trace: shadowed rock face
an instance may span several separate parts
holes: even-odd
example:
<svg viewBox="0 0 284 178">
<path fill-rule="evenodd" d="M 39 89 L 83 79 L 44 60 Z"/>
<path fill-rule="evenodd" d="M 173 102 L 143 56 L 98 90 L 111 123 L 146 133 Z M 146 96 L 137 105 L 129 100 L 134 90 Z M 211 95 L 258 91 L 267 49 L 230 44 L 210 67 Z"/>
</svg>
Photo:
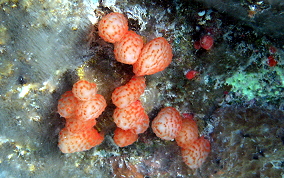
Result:
<svg viewBox="0 0 284 178">
<path fill-rule="evenodd" d="M 196 0 L 196 1 L 204 4 L 208 8 L 213 8 L 217 10 L 221 13 L 227 14 L 238 20 L 240 20 L 244 23 L 252 27 L 259 33 L 264 34 L 269 36 L 282 45 L 284 44 L 284 39 L 283 35 L 284 23 L 277 23 L 284 21 L 284 15 L 283 13 L 284 9 L 284 5 L 283 1 L 279 0 L 271 0 L 261 1 L 261 4 L 255 4 L 247 2 L 243 3 L 243 1 L 229 0 L 225 1 L 219 0 Z M 256 8 L 255 11 L 256 13 L 250 18 L 249 13 L 250 8 Z"/>
<path fill-rule="evenodd" d="M 249 108 L 237 106 L 226 106 L 216 111 L 212 116 L 212 120 L 216 125 L 213 133 L 212 134 L 212 146 L 211 159 L 215 163 L 211 168 L 216 167 L 217 177 L 262 177 L 266 176 L 271 177 L 280 177 L 283 172 L 283 158 L 281 161 L 276 157 L 280 157 L 283 152 L 283 141 L 284 131 L 283 129 L 284 123 L 283 119 L 284 115 L 283 111 L 273 110 L 269 110 L 255 107 Z M 230 171 L 224 171 L 224 169 L 230 169 Z"/>
</svg>

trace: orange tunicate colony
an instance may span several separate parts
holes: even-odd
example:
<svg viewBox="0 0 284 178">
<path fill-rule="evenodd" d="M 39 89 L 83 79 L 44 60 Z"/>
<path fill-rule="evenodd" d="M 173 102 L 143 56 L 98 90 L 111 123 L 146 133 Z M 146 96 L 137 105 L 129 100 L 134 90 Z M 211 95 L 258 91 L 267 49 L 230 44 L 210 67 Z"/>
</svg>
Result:
<svg viewBox="0 0 284 178">
<path fill-rule="evenodd" d="M 126 19 L 123 14 L 117 13 L 110 13 L 102 18 L 99 22 L 98 26 L 99 36 L 107 42 L 114 43 L 114 52 L 116 60 L 123 63 L 128 64 L 133 64 L 133 71 L 136 76 L 141 76 L 154 74 L 163 70 L 171 63 L 173 55 L 171 46 L 164 37 L 158 37 L 150 41 L 150 42 L 143 46 L 143 38 L 132 31 L 128 31 L 128 23 Z"/>
<path fill-rule="evenodd" d="M 181 147 L 183 160 L 190 168 L 194 169 L 199 168 L 206 159 L 210 151 L 210 142 L 203 137 L 199 138 L 198 135 L 198 127 L 194 119 L 193 120 L 193 115 L 186 115 L 182 118 L 179 113 L 175 108 L 171 107 L 166 107 L 161 110 L 153 121 L 151 126 L 154 133 L 160 138 L 166 140 L 171 140 L 176 139 L 177 145 Z"/>
<path fill-rule="evenodd" d="M 99 35 L 108 42 L 114 43 L 114 53 L 117 61 L 127 64 L 132 64 L 135 75 L 126 85 L 116 88 L 112 94 L 112 100 L 116 107 L 113 115 L 114 121 L 118 127 L 114 134 L 114 139 L 116 144 L 121 147 L 128 146 L 137 140 L 137 134 L 145 132 L 149 125 L 149 119 L 142 105 L 139 100 L 140 95 L 144 92 L 146 85 L 144 75 L 149 75 L 154 74 L 163 70 L 171 63 L 173 57 L 171 46 L 164 37 L 159 37 L 152 40 L 143 46 L 143 39 L 133 31 L 124 32 L 128 26 L 123 15 L 118 15 L 118 13 L 111 13 L 102 18 L 99 24 Z M 200 167 L 205 160 L 210 150 L 210 145 L 209 141 L 203 138 L 198 138 L 198 128 L 196 122 L 191 118 L 186 118 L 182 119 L 179 112 L 174 107 L 167 107 L 162 109 L 156 118 L 152 121 L 152 131 L 159 137 L 166 140 L 171 140 L 175 139 L 177 143 L 182 149 L 184 161 L 189 167 L 194 168 Z M 115 33 L 111 30 L 100 30 L 101 29 L 108 29 L 109 27 L 114 25 L 118 26 L 124 26 L 121 31 L 117 29 L 114 29 Z M 112 39 L 116 36 L 123 36 L 117 41 L 106 40 L 106 36 Z M 207 150 L 203 147 L 199 140 L 203 142 L 207 142 Z M 194 147 L 192 146 L 192 142 L 197 145 Z M 194 157 L 197 153 L 198 157 Z M 110 26 L 110 23 L 115 24 Z M 110 16 L 116 16 L 114 18 Z"/>
<path fill-rule="evenodd" d="M 130 132 L 137 135 L 137 137 L 130 137 L 137 139 L 132 139 L 127 142 L 127 144 L 116 144 L 121 147 L 123 146 L 127 146 L 133 143 L 138 139 L 138 134 L 142 133 L 146 131 L 149 125 L 149 118 L 144 109 L 140 101 L 139 102 L 140 95 L 142 95 L 144 91 L 146 86 L 144 77 L 138 77 L 134 76 L 126 85 L 118 87 L 113 91 L 112 96 L 112 102 L 118 107 L 114 111 L 113 117 L 117 127 L 128 132 L 124 132 L 126 133 Z M 119 134 L 119 136 L 116 135 L 122 131 L 118 131 L 114 133 L 115 142 L 117 143 L 124 142 L 125 138 L 127 140 L 128 135 L 123 136 L 123 134 Z M 118 140 L 121 139 L 121 141 Z"/>
<path fill-rule="evenodd" d="M 135 75 L 126 85 L 116 88 L 112 94 L 112 101 L 117 107 L 114 112 L 113 117 L 117 127 L 114 133 L 114 141 L 119 147 L 123 147 L 133 144 L 138 138 L 138 134 L 145 132 L 149 126 L 149 118 L 144 109 L 139 99 L 146 87 L 144 75 L 150 75 L 162 71 L 171 63 L 173 54 L 172 53 L 171 45 L 162 37 L 155 38 L 145 45 L 141 37 L 132 31 L 128 31 L 128 22 L 124 15 L 119 13 L 110 13 L 102 18 L 98 25 L 99 36 L 107 42 L 114 43 L 114 53 L 117 61 L 127 64 L 132 64 Z M 66 118 L 66 124 L 59 134 L 59 148 L 64 153 L 70 153 L 89 149 L 103 141 L 104 136 L 92 127 L 96 124 L 96 119 L 105 109 L 106 103 L 103 97 L 97 93 L 96 84 L 81 80 L 74 84 L 72 91 L 64 93 L 58 103 L 58 111 L 61 116 Z M 167 107 L 162 109 L 152 123 L 152 129 L 155 134 L 162 139 L 169 140 L 175 139 L 177 143 L 182 149 L 182 156 L 184 161 L 190 168 L 194 169 L 200 167 L 210 152 L 210 142 L 203 137 L 199 138 L 197 125 L 193 118 L 182 118 L 179 112 L 174 107 Z"/>
<path fill-rule="evenodd" d="M 63 117 L 65 117 L 66 121 L 65 127 L 60 132 L 59 137 L 59 141 L 58 145 L 60 149 L 63 153 L 70 153 L 82 151 L 87 150 L 99 144 L 104 140 L 104 136 L 92 127 L 96 124 L 96 118 L 100 116 L 104 110 L 106 106 L 106 101 L 102 95 L 97 94 L 97 89 L 95 83 L 91 83 L 85 80 L 80 80 L 73 85 L 72 91 L 68 91 L 63 94 L 58 102 L 58 113 Z"/>
<path fill-rule="evenodd" d="M 182 126 L 181 130 L 175 139 L 178 145 L 182 148 L 181 150 L 183 161 L 192 169 L 196 169 L 200 167 L 206 159 L 210 151 L 210 142 L 206 139 L 203 136 L 199 138 L 198 133 L 198 127 L 195 120 L 193 119 L 193 115 L 191 114 L 189 115 L 183 115 Z"/>
<path fill-rule="evenodd" d="M 133 65 L 133 71 L 136 75 L 125 85 L 115 89 L 112 94 L 112 101 L 117 107 L 114 112 L 113 117 L 117 127 L 126 131 L 131 130 L 131 132 L 137 134 L 145 132 L 149 125 L 149 120 L 148 116 L 145 112 L 143 107 L 139 100 L 140 97 L 143 93 L 146 87 L 144 75 L 154 74 L 163 70 L 171 63 L 172 57 L 172 52 L 171 45 L 167 42 L 165 38 L 161 37 L 154 39 L 144 46 L 142 37 L 132 31 L 128 31 L 128 25 L 127 20 L 122 14 L 116 13 L 110 13 L 101 19 L 98 26 L 99 36 L 107 42 L 114 43 L 114 52 L 116 60 L 122 63 Z M 124 137 L 117 137 L 115 131 L 114 138 L 118 144 L 118 139 L 124 140 Z M 121 143 L 120 145 L 127 146 Z"/>
</svg>

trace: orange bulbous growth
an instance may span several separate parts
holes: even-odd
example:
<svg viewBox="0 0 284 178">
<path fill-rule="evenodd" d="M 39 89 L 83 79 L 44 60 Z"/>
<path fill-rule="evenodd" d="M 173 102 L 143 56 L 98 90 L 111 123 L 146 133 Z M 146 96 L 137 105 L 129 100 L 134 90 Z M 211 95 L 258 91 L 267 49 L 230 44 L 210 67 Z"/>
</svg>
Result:
<svg viewBox="0 0 284 178">
<path fill-rule="evenodd" d="M 139 118 L 137 123 L 132 130 L 134 133 L 138 134 L 143 133 L 148 129 L 150 120 L 149 119 L 148 115 L 144 112 L 144 115 Z"/>
<path fill-rule="evenodd" d="M 128 30 L 128 22 L 124 15 L 120 13 L 113 12 L 113 13 L 108 14 L 101 19 L 98 24 L 98 28 L 99 36 L 105 40 L 107 42 L 114 43 L 120 41 L 121 39 Z"/>
<path fill-rule="evenodd" d="M 62 95 L 58 103 L 58 111 L 60 115 L 66 118 L 65 128 L 62 129 L 59 135 L 59 141 L 58 145 L 60 149 L 63 153 L 70 153 L 82 151 L 87 150 L 101 143 L 104 138 L 103 134 L 99 134 L 98 131 L 93 128 L 94 125 L 96 125 L 96 119 L 104 110 L 106 106 L 106 102 L 103 96 L 97 93 L 97 88 L 95 83 L 91 83 L 84 80 L 80 80 L 73 85 L 72 91 L 68 91 Z"/>
<path fill-rule="evenodd" d="M 99 117 L 105 109 L 107 105 L 106 102 L 106 101 L 102 95 L 98 94 L 96 94 L 93 98 L 92 100 L 84 101 L 79 102 L 79 104 L 77 107 L 77 119 L 84 121 L 88 121 L 87 120 Z"/>
<path fill-rule="evenodd" d="M 134 76 L 126 85 L 116 88 L 112 94 L 112 101 L 117 107 L 122 108 L 129 106 L 132 103 L 139 99 L 140 95 L 142 95 L 143 94 L 146 87 L 145 80 L 145 78 L 141 76 L 142 77 L 138 77 Z"/>
<path fill-rule="evenodd" d="M 132 31 L 129 31 L 125 33 L 125 34 L 121 39 L 120 41 L 115 43 L 114 46 L 114 51 L 115 59 L 120 62 L 122 63 L 129 64 L 133 64 L 137 61 L 142 49 L 143 45 L 143 40 L 141 36 Z"/>
<path fill-rule="evenodd" d="M 184 117 L 182 120 L 181 130 L 179 132 L 176 138 L 175 139 L 179 147 L 185 148 L 191 145 L 192 143 L 193 142 L 198 139 L 198 127 L 192 115 L 189 115 L 189 117 Z"/>
<path fill-rule="evenodd" d="M 152 40 L 143 47 L 140 56 L 137 61 L 137 62 L 133 64 L 133 71 L 137 76 L 150 75 L 159 72 L 163 70 L 171 63 L 173 54 L 172 55 L 172 50 L 171 46 L 164 37 L 159 37 Z"/>
<path fill-rule="evenodd" d="M 155 117 L 152 123 L 152 129 L 155 134 L 160 138 L 166 140 L 171 140 L 175 139 L 179 132 L 181 128 L 182 118 L 180 114 L 175 108 L 171 107 L 165 107 L 167 108 L 163 108 L 158 114 L 156 118 Z"/>
<path fill-rule="evenodd" d="M 97 92 L 97 87 L 95 83 L 92 83 L 85 80 L 80 80 L 74 84 L 72 90 L 73 93 L 75 97 L 82 101 L 90 100 L 96 96 Z"/>
<path fill-rule="evenodd" d="M 100 144 L 103 141 L 104 137 L 104 136 L 99 133 L 98 132 L 96 129 L 92 128 L 90 128 L 80 132 L 71 132 L 67 130 L 69 129 L 63 128 L 60 132 L 59 137 L 59 141 L 58 145 L 60 149 L 63 153 L 70 153 L 88 150 L 95 146 Z"/>
<path fill-rule="evenodd" d="M 210 151 L 210 142 L 206 139 L 204 137 L 200 137 L 202 138 L 199 138 L 185 148 L 182 148 L 181 150 L 183 161 L 192 169 L 196 169 L 200 167 L 205 161 Z"/>
<path fill-rule="evenodd" d="M 134 129 L 139 121 L 140 118 L 145 116 L 145 112 L 143 107 L 140 101 L 138 100 L 132 103 L 128 106 L 124 108 L 116 108 L 113 115 L 114 121 L 118 127 L 122 128 L 124 130 Z"/>
<path fill-rule="evenodd" d="M 77 118 L 69 118 L 71 119 L 66 119 L 65 128 L 69 131 L 73 133 L 76 132 L 80 132 L 85 130 L 91 128 L 96 125 L 96 118 L 93 118 L 83 122 L 82 120 L 78 120 Z"/>
<path fill-rule="evenodd" d="M 61 117 L 70 118 L 75 116 L 76 112 L 76 106 L 78 105 L 79 101 L 74 95 L 72 92 L 73 91 L 66 91 L 61 97 L 58 102 L 58 106 L 57 108 L 59 113 Z"/>
<path fill-rule="evenodd" d="M 117 127 L 115 131 L 114 132 L 114 138 L 113 138 L 115 143 L 120 147 L 124 147 L 132 144 L 138 139 L 138 134 L 132 132 L 134 131 L 130 130 L 124 130 L 120 128 Z"/>
</svg>

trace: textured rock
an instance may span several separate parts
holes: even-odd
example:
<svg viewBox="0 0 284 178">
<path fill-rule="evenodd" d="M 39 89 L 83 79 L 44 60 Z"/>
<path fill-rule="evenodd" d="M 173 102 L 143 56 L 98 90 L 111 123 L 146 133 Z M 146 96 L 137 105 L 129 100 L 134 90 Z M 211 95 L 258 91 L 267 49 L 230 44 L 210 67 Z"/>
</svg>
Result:
<svg viewBox="0 0 284 178">
<path fill-rule="evenodd" d="M 284 120 L 283 121 L 284 115 L 283 111 L 269 110 L 262 108 L 249 108 L 237 106 L 228 106 L 220 109 L 212 116 L 212 121 L 215 126 L 214 131 L 212 134 L 212 147 L 211 160 L 215 163 L 216 167 L 215 171 L 219 173 L 218 177 L 281 177 L 284 171 L 283 164 L 283 156 Z"/>
</svg>

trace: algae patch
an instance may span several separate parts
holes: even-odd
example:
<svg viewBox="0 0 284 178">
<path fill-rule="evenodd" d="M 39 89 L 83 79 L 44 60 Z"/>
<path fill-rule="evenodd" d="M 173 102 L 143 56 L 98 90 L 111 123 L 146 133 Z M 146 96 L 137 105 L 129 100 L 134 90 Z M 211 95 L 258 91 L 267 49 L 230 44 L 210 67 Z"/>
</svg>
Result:
<svg viewBox="0 0 284 178">
<path fill-rule="evenodd" d="M 226 84 L 231 85 L 232 87 L 232 92 L 236 92 L 241 94 L 242 96 L 246 96 L 248 100 L 251 100 L 257 98 L 261 99 L 265 99 L 267 101 L 271 101 L 282 98 L 283 97 L 284 81 L 284 74 L 283 70 L 279 67 L 276 67 L 272 69 L 261 69 L 256 73 L 248 73 L 244 71 L 240 72 L 236 72 L 234 75 L 229 78 L 226 79 Z"/>
</svg>

